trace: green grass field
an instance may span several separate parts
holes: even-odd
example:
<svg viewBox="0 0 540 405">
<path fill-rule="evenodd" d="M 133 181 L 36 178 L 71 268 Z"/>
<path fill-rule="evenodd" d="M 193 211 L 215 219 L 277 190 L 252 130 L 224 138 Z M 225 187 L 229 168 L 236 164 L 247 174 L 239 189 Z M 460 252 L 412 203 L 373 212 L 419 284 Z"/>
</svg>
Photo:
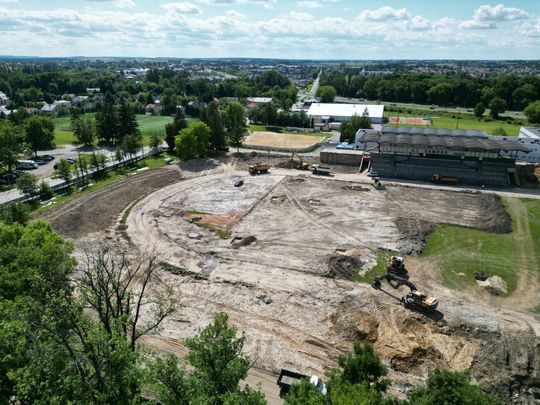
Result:
<svg viewBox="0 0 540 405">
<path fill-rule="evenodd" d="M 154 133 L 163 138 L 165 135 L 165 125 L 172 122 L 173 118 L 168 116 L 148 116 L 140 114 L 136 116 L 145 144 L 148 144 L 150 138 Z M 73 144 L 76 140 L 71 129 L 70 117 L 60 117 L 55 119 L 55 141 L 57 146 L 69 144 Z M 96 114 L 91 113 L 87 115 L 93 118 Z"/>
<path fill-rule="evenodd" d="M 460 119 L 452 118 L 452 114 L 445 115 L 438 112 L 431 112 L 422 110 L 414 111 L 411 113 L 399 113 L 392 111 L 385 111 L 385 116 L 399 116 L 404 117 L 408 116 L 417 117 L 432 116 L 432 128 L 438 128 L 455 129 L 456 127 L 460 129 L 471 130 L 482 130 L 491 135 L 498 128 L 503 128 L 509 136 L 517 136 L 522 125 L 520 122 L 509 124 L 503 120 L 489 121 L 477 120 L 474 116 L 462 114 L 455 117 L 460 116 Z M 415 125 L 400 124 L 399 126 L 411 127 L 415 127 Z M 424 128 L 426 126 L 418 126 Z"/>
<path fill-rule="evenodd" d="M 517 289 L 519 277 L 538 282 L 540 277 L 540 200 L 508 198 L 504 200 L 513 221 L 513 231 L 508 234 L 497 234 L 453 226 L 437 226 L 436 230 L 427 238 L 427 245 L 420 259 L 437 264 L 441 271 L 440 276 L 443 283 L 450 288 L 459 289 L 475 285 L 474 272 L 479 271 L 500 276 L 508 283 L 508 296 Z M 531 302 L 531 308 L 540 303 Z"/>
</svg>

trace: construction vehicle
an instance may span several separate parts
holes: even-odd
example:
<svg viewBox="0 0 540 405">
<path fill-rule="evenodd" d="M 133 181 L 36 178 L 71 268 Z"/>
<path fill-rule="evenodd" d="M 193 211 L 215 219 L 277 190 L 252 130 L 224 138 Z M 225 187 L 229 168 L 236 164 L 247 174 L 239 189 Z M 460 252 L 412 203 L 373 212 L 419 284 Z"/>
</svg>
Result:
<svg viewBox="0 0 540 405">
<path fill-rule="evenodd" d="M 458 183 L 458 179 L 455 177 L 446 176 L 442 176 L 436 173 L 434 173 L 431 180 L 433 183 L 440 184 L 446 184 L 453 185 Z"/>
<path fill-rule="evenodd" d="M 268 172 L 271 166 L 267 165 L 256 164 L 254 165 L 250 165 L 248 170 L 250 175 L 263 174 L 269 173 Z"/>
<path fill-rule="evenodd" d="M 322 166 L 318 164 L 315 164 L 311 166 L 311 170 L 313 174 L 320 175 L 330 175 L 331 173 L 331 168 L 329 167 Z"/>
<path fill-rule="evenodd" d="M 328 394 L 327 393 L 327 389 L 325 384 L 320 377 L 313 375 L 310 377 L 306 375 L 288 370 L 282 369 L 277 380 L 277 384 L 280 388 L 280 392 L 279 394 L 280 398 L 284 398 L 289 392 L 292 385 L 299 382 L 304 379 L 309 379 L 310 383 L 316 388 L 324 395 Z"/>
<path fill-rule="evenodd" d="M 296 153 L 293 153 L 291 157 L 292 166 L 296 169 L 299 170 L 308 170 L 310 165 L 306 162 L 304 160 L 301 156 Z"/>
<path fill-rule="evenodd" d="M 408 280 L 409 276 L 404 264 L 403 258 L 398 256 L 393 256 L 389 258 L 387 269 L 387 273 L 382 275 L 376 276 L 371 286 L 376 289 L 382 289 L 382 281 L 385 280 L 395 289 L 405 286 L 411 289 L 409 293 L 398 300 L 407 308 L 429 311 L 434 311 L 438 305 L 438 300 L 430 295 L 419 291 L 415 284 Z"/>
</svg>

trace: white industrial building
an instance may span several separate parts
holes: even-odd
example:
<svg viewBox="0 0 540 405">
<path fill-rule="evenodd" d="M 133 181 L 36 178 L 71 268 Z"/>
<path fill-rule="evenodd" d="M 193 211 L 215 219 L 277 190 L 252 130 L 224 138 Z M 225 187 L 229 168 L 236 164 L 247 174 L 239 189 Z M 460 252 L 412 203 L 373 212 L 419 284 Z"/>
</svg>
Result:
<svg viewBox="0 0 540 405">
<path fill-rule="evenodd" d="M 530 152 L 526 153 L 520 152 L 517 156 L 517 160 L 521 161 L 525 161 L 531 163 L 540 163 L 540 128 L 526 127 L 521 127 L 519 135 L 517 139 L 519 142 L 525 145 L 529 148 Z"/>
<path fill-rule="evenodd" d="M 348 121 L 354 116 L 368 116 L 373 124 L 382 124 L 384 113 L 384 105 L 345 104 L 317 103 L 312 103 L 307 113 L 308 116 L 313 119 L 315 125 L 320 124 L 340 123 L 341 122 Z"/>
</svg>

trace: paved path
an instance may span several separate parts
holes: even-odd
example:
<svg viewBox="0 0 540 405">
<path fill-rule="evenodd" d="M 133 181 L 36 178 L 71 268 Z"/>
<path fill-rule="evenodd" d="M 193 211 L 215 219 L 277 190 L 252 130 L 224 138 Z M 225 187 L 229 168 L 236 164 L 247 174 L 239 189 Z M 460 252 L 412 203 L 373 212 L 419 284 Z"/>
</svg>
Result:
<svg viewBox="0 0 540 405">
<path fill-rule="evenodd" d="M 51 151 L 44 151 L 39 153 L 43 155 L 48 154 L 64 157 L 70 157 L 77 158 L 78 154 L 76 148 L 72 146 L 70 147 L 65 147 Z M 23 197 L 22 193 L 17 189 L 12 189 L 1 193 L 0 194 L 0 206 L 4 204 L 18 200 Z M 55 178 L 52 176 L 53 166 L 53 162 L 58 161 L 56 160 L 43 166 L 50 166 L 52 172 L 47 176 L 40 177 L 40 180 L 47 182 L 53 188 L 65 183 L 65 181 L 59 178 Z M 151 149 L 146 147 L 143 152 L 139 152 L 133 156 L 132 160 L 140 160 L 144 155 L 149 157 Z M 116 164 L 116 162 L 113 158 L 110 153 L 105 153 L 109 160 L 107 162 L 105 166 L 109 168 Z M 95 152 L 103 153 L 108 150 L 99 149 Z M 95 170 L 89 169 L 87 174 L 93 174 Z M 30 173 L 37 175 L 37 170 L 31 171 Z M 131 160 L 129 159 L 125 159 L 124 161 Z M 88 152 L 80 152 L 84 154 Z"/>
</svg>

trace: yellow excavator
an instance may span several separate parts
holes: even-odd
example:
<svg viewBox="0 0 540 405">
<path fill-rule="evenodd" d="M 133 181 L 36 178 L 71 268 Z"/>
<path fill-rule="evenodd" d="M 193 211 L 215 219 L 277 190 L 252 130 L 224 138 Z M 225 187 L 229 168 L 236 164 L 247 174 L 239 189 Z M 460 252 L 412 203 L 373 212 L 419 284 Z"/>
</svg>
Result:
<svg viewBox="0 0 540 405">
<path fill-rule="evenodd" d="M 403 257 L 393 256 L 388 260 L 387 273 L 382 275 L 376 276 L 374 281 L 371 286 L 376 289 L 382 289 L 381 281 L 385 280 L 395 289 L 397 289 L 403 285 L 408 287 L 411 291 L 407 294 L 399 299 L 402 304 L 407 308 L 414 309 L 418 309 L 428 311 L 435 311 L 438 305 L 438 300 L 427 293 L 420 292 L 416 286 L 409 279 L 408 271 L 405 269 Z"/>
<path fill-rule="evenodd" d="M 304 160 L 299 154 L 295 153 L 293 153 L 291 157 L 291 162 L 293 163 L 293 167 L 298 170 L 308 170 L 310 165 L 306 162 Z"/>
</svg>

